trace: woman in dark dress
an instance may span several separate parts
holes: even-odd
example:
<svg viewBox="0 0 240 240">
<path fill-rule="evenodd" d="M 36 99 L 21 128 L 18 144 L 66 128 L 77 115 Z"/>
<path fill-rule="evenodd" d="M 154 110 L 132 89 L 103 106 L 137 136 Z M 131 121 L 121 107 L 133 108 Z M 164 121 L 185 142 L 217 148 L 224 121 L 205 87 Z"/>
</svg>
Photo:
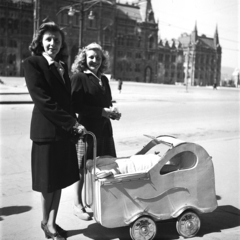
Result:
<svg viewBox="0 0 240 240">
<path fill-rule="evenodd" d="M 84 133 L 85 128 L 77 122 L 75 115 L 71 109 L 71 85 L 68 73 L 68 69 L 65 63 L 66 57 L 66 45 L 63 32 L 54 22 L 49 22 L 41 25 L 29 48 L 33 55 L 26 59 L 23 64 L 24 68 L 26 83 L 34 105 L 32 114 L 30 136 L 32 143 L 32 189 L 41 193 L 41 197 L 43 217 L 41 225 L 46 237 L 58 240 L 64 240 L 66 231 L 55 223 L 57 215 L 61 194 L 61 190 L 79 180 L 77 155 L 75 147 L 78 137 Z"/>
<path fill-rule="evenodd" d="M 107 77 L 102 73 L 108 68 L 108 56 L 101 46 L 95 43 L 92 43 L 79 51 L 72 66 L 73 77 L 71 78 L 72 82 L 72 104 L 74 112 L 78 114 L 78 119 L 79 123 L 85 126 L 87 130 L 93 132 L 97 139 L 97 156 L 110 155 L 116 158 L 116 154 L 112 128 L 110 118 L 116 118 L 114 110 L 112 107 L 112 98 L 110 86 Z M 82 204 L 81 194 L 82 188 L 82 178 L 83 170 L 79 164 L 80 181 L 74 184 L 75 188 L 74 209 L 74 214 L 84 220 L 89 220 L 90 218 L 88 214 L 85 210 Z M 90 136 L 87 140 L 87 159 L 93 159 L 93 146 L 92 139 Z M 80 156 L 80 163 L 82 159 L 82 156 Z"/>
</svg>

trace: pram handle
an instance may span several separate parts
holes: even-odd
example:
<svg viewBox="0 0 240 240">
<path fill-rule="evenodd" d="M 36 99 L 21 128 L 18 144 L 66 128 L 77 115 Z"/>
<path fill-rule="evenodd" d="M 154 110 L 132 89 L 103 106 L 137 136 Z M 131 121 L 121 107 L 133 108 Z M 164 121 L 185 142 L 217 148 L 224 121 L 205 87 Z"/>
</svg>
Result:
<svg viewBox="0 0 240 240">
<path fill-rule="evenodd" d="M 85 144 L 84 161 L 84 192 L 83 205 L 89 207 L 93 202 L 93 192 L 92 195 L 91 203 L 88 204 L 87 202 L 86 195 L 86 178 L 87 172 L 86 163 L 87 159 L 86 142 Z M 89 135 L 91 135 L 93 139 L 93 162 L 94 174 L 94 178 L 95 180 L 96 172 L 96 158 L 97 146 L 97 142 L 96 137 L 93 133 L 89 131 L 85 131 L 84 136 Z M 92 187 L 93 190 L 93 185 Z M 93 184 L 93 182 L 91 183 Z"/>
</svg>

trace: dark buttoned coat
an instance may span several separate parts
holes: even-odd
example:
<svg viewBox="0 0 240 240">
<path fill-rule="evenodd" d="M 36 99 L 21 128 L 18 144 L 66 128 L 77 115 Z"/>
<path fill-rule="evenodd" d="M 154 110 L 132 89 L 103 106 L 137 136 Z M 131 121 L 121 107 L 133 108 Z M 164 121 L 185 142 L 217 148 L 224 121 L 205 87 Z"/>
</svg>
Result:
<svg viewBox="0 0 240 240">
<path fill-rule="evenodd" d="M 74 112 L 79 114 L 78 119 L 79 123 L 85 126 L 87 130 L 93 132 L 97 138 L 105 136 L 106 137 L 112 137 L 112 127 L 111 123 L 109 119 L 102 116 L 102 112 L 103 108 L 110 108 L 112 105 L 112 98 L 111 91 L 108 80 L 106 76 L 102 75 L 101 79 L 102 83 L 102 87 L 99 83 L 99 81 L 92 73 L 84 73 L 80 72 L 75 74 L 71 77 L 72 93 L 72 105 Z"/>
<path fill-rule="evenodd" d="M 66 187 L 79 180 L 78 165 L 75 145 L 72 141 L 74 137 L 72 129 L 76 122 L 76 118 L 71 109 L 71 83 L 68 74 L 67 64 L 63 64 L 64 70 L 64 80 L 61 76 L 54 64 L 50 65 L 46 59 L 42 56 L 32 56 L 24 60 L 23 64 L 26 84 L 34 104 L 31 122 L 30 137 L 33 141 L 32 150 L 32 184 L 33 190 L 43 192 L 52 192 Z"/>
<path fill-rule="evenodd" d="M 32 115 L 30 138 L 34 141 L 42 142 L 59 140 L 71 135 L 72 128 L 76 121 L 73 113 L 71 109 L 71 85 L 66 64 L 63 65 L 65 71 L 64 76 L 64 82 L 54 64 L 49 65 L 46 59 L 42 56 L 33 56 L 26 59 L 23 63 L 26 82 L 29 92 L 34 103 L 34 107 Z"/>
</svg>

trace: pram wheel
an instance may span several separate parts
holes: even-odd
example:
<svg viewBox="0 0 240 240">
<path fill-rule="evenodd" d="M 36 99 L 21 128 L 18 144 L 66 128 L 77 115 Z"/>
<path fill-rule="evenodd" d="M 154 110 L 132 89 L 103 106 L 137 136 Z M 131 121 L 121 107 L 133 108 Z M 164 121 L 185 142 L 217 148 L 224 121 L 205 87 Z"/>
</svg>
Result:
<svg viewBox="0 0 240 240">
<path fill-rule="evenodd" d="M 157 231 L 157 228 L 155 222 L 149 217 L 145 216 L 143 217 L 139 217 L 130 227 L 130 235 L 133 240 L 150 240 L 154 239 L 155 236 Z"/>
<path fill-rule="evenodd" d="M 186 238 L 188 238 L 192 237 L 196 235 L 200 228 L 201 222 L 199 217 L 195 212 L 191 211 L 185 211 L 184 213 L 179 216 L 177 221 L 176 224 L 176 228 L 178 233 L 182 236 Z"/>
</svg>

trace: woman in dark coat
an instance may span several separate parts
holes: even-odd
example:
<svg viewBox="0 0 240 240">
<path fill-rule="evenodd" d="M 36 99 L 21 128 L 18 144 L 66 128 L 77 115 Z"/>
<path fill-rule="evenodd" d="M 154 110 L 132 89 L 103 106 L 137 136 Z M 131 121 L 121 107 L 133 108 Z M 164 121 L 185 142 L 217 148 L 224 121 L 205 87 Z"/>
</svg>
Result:
<svg viewBox="0 0 240 240">
<path fill-rule="evenodd" d="M 74 112 L 78 114 L 78 119 L 79 123 L 85 126 L 87 130 L 93 132 L 97 139 L 97 156 L 110 155 L 116 158 L 116 154 L 112 128 L 110 118 L 119 118 L 115 116 L 114 108 L 112 108 L 112 98 L 110 86 L 107 77 L 102 73 L 106 70 L 108 63 L 108 57 L 105 51 L 101 47 L 101 46 L 95 43 L 92 43 L 79 51 L 72 66 L 72 70 L 73 74 L 72 79 L 72 104 Z M 82 189 L 82 169 L 79 163 L 80 173 L 80 181 L 74 184 L 76 188 L 74 202 L 74 214 L 84 220 L 89 220 L 89 216 L 82 205 L 81 193 Z M 88 145 L 87 150 L 87 159 L 93 159 L 93 146 L 92 139 L 90 136 L 87 140 Z M 80 163 L 82 159 L 82 156 L 80 156 Z"/>
<path fill-rule="evenodd" d="M 43 217 L 41 226 L 47 238 L 63 240 L 66 231 L 59 227 L 55 222 L 57 215 L 61 194 L 61 190 L 79 180 L 77 155 L 76 154 L 75 144 L 79 136 L 84 133 L 85 128 L 78 123 L 71 109 L 71 85 L 68 73 L 68 68 L 64 61 L 66 60 L 66 45 L 63 32 L 54 22 L 49 22 L 41 25 L 37 34 L 33 40 L 29 48 L 33 55 L 25 60 L 23 65 L 25 74 L 26 83 L 30 94 L 34 104 L 31 123 L 30 137 L 32 141 L 32 189 L 41 193 Z"/>
</svg>

